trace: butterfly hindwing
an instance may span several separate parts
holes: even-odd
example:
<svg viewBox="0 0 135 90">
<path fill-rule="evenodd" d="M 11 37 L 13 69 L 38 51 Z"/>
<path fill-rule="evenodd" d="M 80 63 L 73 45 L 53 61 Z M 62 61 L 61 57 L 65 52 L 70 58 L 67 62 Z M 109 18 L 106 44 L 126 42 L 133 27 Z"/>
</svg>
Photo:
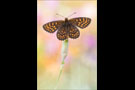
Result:
<svg viewBox="0 0 135 90">
<path fill-rule="evenodd" d="M 64 21 L 60 20 L 59 21 L 55 21 L 47 23 L 43 25 L 44 30 L 50 33 L 54 33 L 62 24 Z"/>
<path fill-rule="evenodd" d="M 66 27 L 62 26 L 61 26 L 57 32 L 57 38 L 60 40 L 64 40 L 68 38 L 68 33 Z"/>
<path fill-rule="evenodd" d="M 82 29 L 85 28 L 90 24 L 91 20 L 90 18 L 84 17 L 77 17 L 79 18 L 74 18 L 69 20 L 69 22 L 73 25 L 77 26 Z"/>
<path fill-rule="evenodd" d="M 69 37 L 73 39 L 75 39 L 79 37 L 80 36 L 80 32 L 75 26 L 71 25 L 69 27 Z"/>
</svg>

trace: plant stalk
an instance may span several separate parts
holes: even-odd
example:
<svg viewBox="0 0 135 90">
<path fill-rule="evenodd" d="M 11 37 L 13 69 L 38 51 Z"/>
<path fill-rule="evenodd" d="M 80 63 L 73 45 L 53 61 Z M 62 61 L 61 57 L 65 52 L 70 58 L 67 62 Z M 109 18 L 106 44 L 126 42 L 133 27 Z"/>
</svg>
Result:
<svg viewBox="0 0 135 90">
<path fill-rule="evenodd" d="M 61 53 L 62 63 L 61 63 L 59 75 L 57 80 L 55 89 L 57 89 L 58 83 L 62 73 L 64 65 L 65 58 L 67 57 L 68 51 L 68 43 L 69 45 L 68 40 L 67 38 L 66 40 L 62 41 L 62 48 Z"/>
</svg>

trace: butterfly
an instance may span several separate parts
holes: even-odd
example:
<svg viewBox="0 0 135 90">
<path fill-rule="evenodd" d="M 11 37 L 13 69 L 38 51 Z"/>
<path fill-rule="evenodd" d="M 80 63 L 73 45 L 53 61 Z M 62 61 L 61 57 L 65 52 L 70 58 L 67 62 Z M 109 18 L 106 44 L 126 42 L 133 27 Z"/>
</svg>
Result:
<svg viewBox="0 0 135 90">
<path fill-rule="evenodd" d="M 91 19 L 86 17 L 76 17 L 78 18 L 73 18 L 68 20 L 68 18 L 65 18 L 65 22 L 64 20 L 60 20 L 49 22 L 43 25 L 43 29 L 48 32 L 50 33 L 54 33 L 57 29 L 58 30 L 56 35 L 59 40 L 65 40 L 69 38 L 73 39 L 77 39 L 80 35 L 80 32 L 77 27 L 81 28 L 82 29 L 86 28 L 91 22 Z"/>
</svg>

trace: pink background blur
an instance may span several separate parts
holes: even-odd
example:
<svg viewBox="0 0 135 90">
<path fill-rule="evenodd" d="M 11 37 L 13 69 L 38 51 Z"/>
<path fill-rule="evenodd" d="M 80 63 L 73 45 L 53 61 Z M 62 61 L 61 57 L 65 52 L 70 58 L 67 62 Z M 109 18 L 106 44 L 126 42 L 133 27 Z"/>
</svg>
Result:
<svg viewBox="0 0 135 90">
<path fill-rule="evenodd" d="M 61 49 L 62 41 L 59 41 L 56 37 L 56 32 L 52 34 L 49 33 L 43 30 L 43 24 L 44 24 L 51 21 L 58 20 L 64 20 L 65 18 L 56 15 L 56 13 L 58 13 L 64 16 L 68 16 L 74 12 L 78 13 L 74 15 L 69 18 L 82 17 L 88 17 L 92 19 L 92 21 L 90 25 L 86 28 L 84 29 L 80 29 L 79 27 L 80 33 L 80 37 L 77 39 L 69 39 L 69 48 L 68 55 L 65 61 L 65 64 L 63 72 L 58 85 L 58 90 L 65 90 L 63 89 L 69 90 L 73 89 L 80 90 L 97 90 L 97 1 L 95 0 L 66 0 L 38 0 L 37 3 L 37 46 L 38 56 L 37 60 L 38 64 L 37 70 L 38 70 L 37 74 L 38 74 L 37 78 L 38 80 L 37 85 L 38 83 L 38 90 L 51 90 L 55 87 L 56 81 L 58 77 L 61 62 L 61 58 L 60 53 L 61 55 Z"/>
</svg>

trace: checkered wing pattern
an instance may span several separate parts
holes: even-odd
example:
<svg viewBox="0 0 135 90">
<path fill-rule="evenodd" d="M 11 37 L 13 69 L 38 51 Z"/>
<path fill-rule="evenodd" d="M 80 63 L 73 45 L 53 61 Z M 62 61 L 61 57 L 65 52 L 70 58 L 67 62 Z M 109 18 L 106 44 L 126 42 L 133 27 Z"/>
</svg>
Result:
<svg viewBox="0 0 135 90">
<path fill-rule="evenodd" d="M 87 27 L 91 22 L 91 19 L 86 17 L 77 17 L 79 18 L 74 18 L 69 20 L 69 21 L 72 25 L 77 26 L 82 29 Z"/>
<path fill-rule="evenodd" d="M 75 26 L 71 25 L 70 25 L 68 29 L 70 30 L 68 30 L 69 32 L 69 37 L 73 39 L 75 39 L 79 37 L 80 36 L 80 32 Z"/>
<path fill-rule="evenodd" d="M 55 21 L 44 24 L 43 27 L 44 30 L 50 33 L 53 33 L 65 22 L 61 20 L 57 21 Z"/>
<path fill-rule="evenodd" d="M 57 38 L 60 40 L 64 40 L 68 38 L 68 35 L 67 28 L 63 26 L 61 26 L 57 32 Z"/>
</svg>

